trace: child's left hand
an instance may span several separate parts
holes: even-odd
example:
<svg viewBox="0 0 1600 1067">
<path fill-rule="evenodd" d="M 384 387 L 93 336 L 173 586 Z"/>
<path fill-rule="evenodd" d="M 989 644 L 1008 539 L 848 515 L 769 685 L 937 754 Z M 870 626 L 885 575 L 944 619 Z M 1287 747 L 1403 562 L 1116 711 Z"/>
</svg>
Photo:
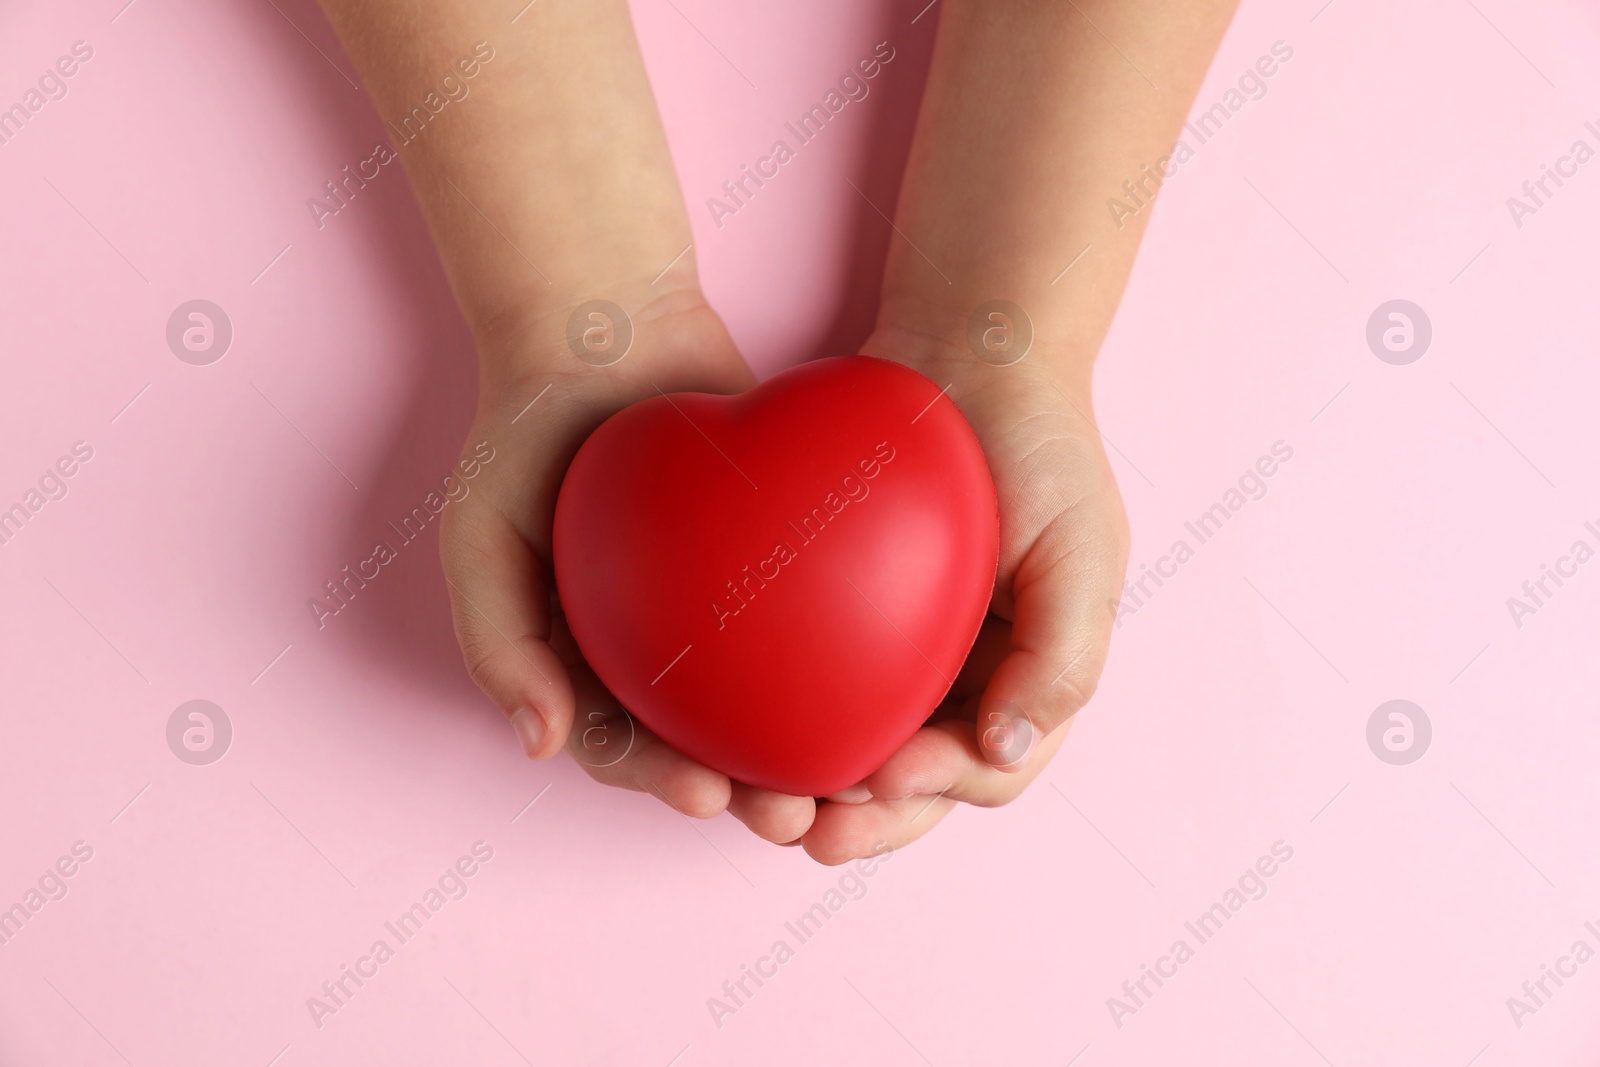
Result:
<svg viewBox="0 0 1600 1067">
<path fill-rule="evenodd" d="M 946 699 L 929 722 L 865 781 L 821 805 L 802 843 L 812 857 L 832 865 L 870 854 L 880 842 L 897 849 L 930 830 L 959 801 L 985 807 L 1011 802 L 1038 776 L 1064 741 L 1072 717 L 1093 694 L 1106 659 L 1127 561 L 1128 531 L 1122 503 L 1093 419 L 1086 361 L 1076 378 L 1056 368 L 1066 362 L 1030 357 L 1003 368 L 979 361 L 960 340 L 934 347 L 922 336 L 881 329 L 863 346 L 863 352 L 908 363 L 948 390 L 980 438 L 999 496 L 1001 544 L 997 587 L 977 643 Z"/>
</svg>

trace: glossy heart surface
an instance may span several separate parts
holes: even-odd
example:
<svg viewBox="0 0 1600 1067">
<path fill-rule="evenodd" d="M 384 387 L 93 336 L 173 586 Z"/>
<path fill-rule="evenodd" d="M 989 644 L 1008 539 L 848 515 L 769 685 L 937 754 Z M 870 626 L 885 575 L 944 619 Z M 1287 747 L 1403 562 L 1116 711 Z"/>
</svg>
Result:
<svg viewBox="0 0 1600 1067">
<path fill-rule="evenodd" d="M 823 796 L 860 781 L 906 741 L 943 698 L 972 646 L 992 595 L 998 556 L 998 513 L 994 487 L 981 447 L 962 415 L 936 384 L 898 363 L 855 355 L 803 363 L 739 395 L 660 394 L 613 415 L 581 446 L 563 482 L 556 507 L 553 547 L 558 594 L 574 639 L 601 681 L 642 723 L 684 754 L 739 781 L 789 794 Z"/>
</svg>

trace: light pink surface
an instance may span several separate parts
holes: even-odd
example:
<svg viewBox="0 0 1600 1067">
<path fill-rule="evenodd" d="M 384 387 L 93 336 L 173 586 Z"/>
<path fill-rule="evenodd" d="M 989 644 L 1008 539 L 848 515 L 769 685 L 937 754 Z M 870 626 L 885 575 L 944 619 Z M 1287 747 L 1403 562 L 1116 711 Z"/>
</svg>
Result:
<svg viewBox="0 0 1600 1067">
<path fill-rule="evenodd" d="M 964 811 L 880 868 L 808 944 L 785 929 L 842 878 L 723 819 L 696 827 L 649 798 L 597 788 L 568 761 L 532 767 L 459 670 L 431 531 L 319 633 L 304 604 L 453 462 L 475 390 L 470 347 L 398 167 L 318 231 L 304 202 L 385 134 L 310 2 L 11 4 L 0 16 L 0 103 L 16 101 L 78 39 L 95 55 L 0 153 L 4 367 L 0 507 L 9 507 L 80 439 L 95 455 L 0 553 L 0 908 L 19 900 L 79 840 L 94 855 L 0 952 L 0 1064 L 788 1064 L 1580 1064 L 1600 1051 L 1600 962 L 1588 962 L 1518 1027 L 1506 1002 L 1600 923 L 1597 561 L 1516 627 L 1505 602 L 1600 520 L 1595 470 L 1595 236 L 1600 218 L 1600 161 L 1590 162 L 1519 228 L 1505 202 L 1600 120 L 1597 15 L 1580 3 L 1246 3 L 1200 96 L 1207 107 L 1279 39 L 1294 57 L 1168 185 L 1100 368 L 1096 396 L 1134 528 L 1133 564 L 1152 563 L 1277 440 L 1294 458 L 1118 632 L 1104 685 L 1045 778 L 1008 809 Z M 866 321 L 888 228 L 847 182 L 889 212 L 938 12 L 913 2 L 744 5 L 725 0 L 638 0 L 637 20 L 693 215 L 704 280 L 760 371 L 852 347 Z M 880 39 L 898 51 L 874 87 L 744 210 L 717 229 L 703 202 Z M 494 857 L 320 1029 L 305 1004 L 479 840 Z M 1279 840 L 1294 858 L 1120 1028 L 1106 1002 L 1176 940 Z M 172 308 L 193 297 L 217 301 L 235 324 L 232 350 L 205 368 L 174 359 L 163 333 Z M 1363 336 L 1371 310 L 1394 297 L 1420 303 L 1434 324 L 1432 349 L 1409 367 L 1379 362 Z M 192 698 L 223 706 L 235 735 L 220 763 L 190 767 L 166 747 L 167 717 Z M 1424 707 L 1435 737 L 1419 763 L 1390 767 L 1366 746 L 1368 715 L 1396 697 Z M 706 1002 L 783 938 L 796 956 L 718 1028 Z M 500 63 L 517 63 L 516 0 L 484 19 Z"/>
</svg>

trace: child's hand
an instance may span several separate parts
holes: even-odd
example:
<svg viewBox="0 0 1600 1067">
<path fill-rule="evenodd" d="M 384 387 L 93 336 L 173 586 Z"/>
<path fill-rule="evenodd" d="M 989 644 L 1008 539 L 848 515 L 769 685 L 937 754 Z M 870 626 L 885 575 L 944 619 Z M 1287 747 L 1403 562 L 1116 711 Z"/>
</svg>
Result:
<svg viewBox="0 0 1600 1067">
<path fill-rule="evenodd" d="M 1089 382 L 1093 362 L 1117 308 L 1161 175 L 1171 176 L 1175 141 L 1236 0 L 1201 0 L 1178 9 L 1155 0 L 1092 0 L 1064 5 L 1022 0 L 945 0 L 926 87 L 892 224 L 877 329 L 863 351 L 906 362 L 948 389 L 981 440 L 999 493 L 1001 546 L 998 583 L 988 622 L 939 715 L 862 784 L 821 808 L 803 843 L 811 855 L 830 863 L 869 853 L 876 839 L 899 845 L 920 835 L 958 800 L 991 806 L 1011 800 L 1036 776 L 1065 738 L 1065 723 L 1093 692 L 1106 656 L 1127 559 L 1125 515 L 1093 421 Z M 968 345 L 969 322 L 997 300 L 1023 310 L 1032 349 L 998 367 Z M 1107 200 L 1133 187 L 1141 181 L 1137 215 L 1109 217 Z M 1159 88 L 1139 71 L 1158 71 Z"/>
<path fill-rule="evenodd" d="M 776 842 L 794 841 L 808 829 L 816 808 L 812 798 L 786 797 L 737 783 L 681 755 L 625 714 L 583 661 L 552 599 L 551 534 L 555 500 L 566 468 L 583 439 L 611 413 L 660 391 L 739 392 L 756 383 L 718 318 L 693 288 L 660 295 L 641 283 L 631 316 L 632 348 L 613 366 L 594 366 L 567 351 L 564 322 L 536 322 L 514 338 L 485 345 L 480 407 L 464 455 L 482 440 L 495 448 L 495 458 L 479 474 L 478 490 L 447 511 L 441 529 L 441 556 L 451 595 L 456 632 L 472 679 L 510 719 L 529 757 L 543 760 L 567 748 L 597 782 L 653 793 L 684 814 L 706 819 L 728 809 L 760 836 Z"/>
<path fill-rule="evenodd" d="M 792 842 L 810 825 L 815 803 L 740 786 L 676 753 L 626 718 L 583 663 L 552 602 L 550 544 L 555 499 L 567 465 L 584 438 L 608 415 L 659 390 L 735 392 L 755 381 L 699 290 L 691 231 L 625 0 L 533 5 L 493 29 L 481 5 L 455 0 L 408 6 L 400 20 L 387 0 L 321 0 L 389 126 L 400 131 L 442 87 L 453 101 L 398 150 L 480 355 L 480 405 L 467 450 L 486 439 L 496 451 L 470 495 L 448 510 L 441 528 L 441 552 L 458 636 L 473 679 L 510 718 L 530 755 L 545 759 L 566 745 L 598 781 L 655 793 L 680 811 L 702 817 L 730 810 L 764 838 Z M 569 345 L 568 322 L 575 309 L 595 298 L 612 301 L 632 320 L 633 346 L 615 363 L 605 351 L 581 359 Z"/>
<path fill-rule="evenodd" d="M 949 390 L 984 446 L 998 490 L 1001 539 L 997 588 L 975 649 L 935 717 L 862 783 L 821 808 L 802 843 L 810 855 L 829 864 L 867 854 L 879 840 L 896 849 L 927 832 L 958 800 L 988 807 L 1011 802 L 1040 773 L 1065 739 L 1071 717 L 1092 695 L 1105 662 L 1126 563 L 1128 537 L 1124 509 L 1092 419 L 1087 377 L 1074 381 L 1033 356 L 1006 368 L 980 362 L 959 341 L 936 353 L 926 341 L 882 329 L 864 346 L 867 353 L 906 362 Z"/>
<path fill-rule="evenodd" d="M 863 350 L 911 364 L 949 388 L 981 439 L 1001 496 L 1001 562 L 991 615 L 939 721 L 923 729 L 865 783 L 825 805 L 741 786 L 673 751 L 625 717 L 583 664 L 553 607 L 549 578 L 551 518 L 562 474 L 583 438 L 609 414 L 658 390 L 741 391 L 753 380 L 695 282 L 692 236 L 624 0 L 528 7 L 491 43 L 480 39 L 481 11 L 457 0 L 411 8 L 399 23 L 383 0 L 321 0 L 391 129 L 435 113 L 399 150 L 463 313 L 480 346 L 482 402 L 469 444 L 488 439 L 498 454 L 473 493 L 446 514 L 440 542 L 458 633 L 473 678 L 511 718 L 531 755 L 544 759 L 566 744 L 600 781 L 655 793 L 689 815 L 731 811 L 770 841 L 803 839 L 809 853 L 831 863 L 915 838 L 959 799 L 990 805 L 1013 798 L 1062 743 L 1064 722 L 1089 697 L 1105 656 L 1127 548 L 1123 513 L 1090 413 L 1089 370 L 1127 278 L 1148 211 L 1108 224 L 1105 198 L 1163 167 L 1236 0 L 1202 0 L 1178 13 L 1154 0 L 1100 0 L 1080 6 L 1021 0 L 946 0 L 886 265 L 879 331 Z M 994 368 L 965 350 L 967 310 L 999 297 L 1028 305 L 1040 343 L 1023 363 Z M 615 300 L 633 319 L 635 346 L 619 364 L 595 368 L 566 350 L 567 314 L 591 296 Z M 1089 18 L 1131 41 L 1138 62 L 1162 73 L 1159 91 Z M 459 101 L 442 114 L 421 107 L 438 85 Z"/>
</svg>

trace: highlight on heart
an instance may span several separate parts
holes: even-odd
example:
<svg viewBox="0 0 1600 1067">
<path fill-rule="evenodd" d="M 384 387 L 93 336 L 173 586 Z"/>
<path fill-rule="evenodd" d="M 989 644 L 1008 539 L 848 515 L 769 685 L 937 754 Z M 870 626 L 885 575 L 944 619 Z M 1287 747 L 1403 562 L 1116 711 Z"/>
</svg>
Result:
<svg viewBox="0 0 1600 1067">
<path fill-rule="evenodd" d="M 613 414 L 583 441 L 561 484 L 553 530 L 554 569 L 565 620 L 586 662 L 622 707 L 675 749 L 737 781 L 797 796 L 826 796 L 860 781 L 923 725 L 945 697 L 975 640 L 993 593 L 998 553 L 998 501 L 981 447 L 962 414 L 928 377 L 888 360 L 852 355 L 812 361 L 774 376 L 742 395 L 657 394 Z M 751 545 L 771 546 L 766 555 L 753 556 Z"/>
<path fill-rule="evenodd" d="M 894 457 L 894 449 L 887 440 L 874 447 L 872 455 L 857 461 L 854 473 L 844 475 L 839 481 L 837 489 L 831 491 L 796 522 L 791 520 L 784 524 L 784 532 L 772 549 L 770 555 L 758 561 L 753 571 L 749 563 L 742 566 L 739 577 L 725 581 L 726 593 L 712 600 L 711 606 L 720 630 L 754 600 L 756 594 L 782 573 L 781 568 L 799 559 L 799 549 L 815 541 L 833 520 L 842 514 L 848 505 L 865 501 L 870 493 L 870 483 Z"/>
</svg>

